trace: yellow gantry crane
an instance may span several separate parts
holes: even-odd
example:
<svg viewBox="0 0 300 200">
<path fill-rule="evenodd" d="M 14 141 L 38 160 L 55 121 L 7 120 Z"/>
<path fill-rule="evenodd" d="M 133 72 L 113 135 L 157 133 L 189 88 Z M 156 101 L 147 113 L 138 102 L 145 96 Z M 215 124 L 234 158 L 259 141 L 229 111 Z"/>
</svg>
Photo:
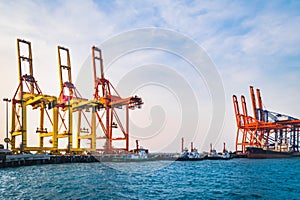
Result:
<svg viewBox="0 0 300 200">
<path fill-rule="evenodd" d="M 101 106 L 102 108 L 102 104 L 93 100 L 89 100 L 82 97 L 76 88 L 72 81 L 71 67 L 70 54 L 69 49 L 59 46 L 57 47 L 58 53 L 58 64 L 59 68 L 60 88 L 61 92 L 58 98 L 58 102 L 57 106 L 58 110 L 58 138 L 67 138 L 68 143 L 67 145 L 67 149 L 59 149 L 59 151 L 73 152 L 92 151 L 96 151 L 96 137 L 95 122 L 95 108 Z M 75 149 L 73 146 L 73 115 L 77 114 L 77 124 L 76 139 L 77 143 Z M 90 140 L 90 147 L 83 148 L 80 141 L 85 139 Z M 90 123 L 85 112 L 90 112 L 90 108 L 92 111 L 92 118 Z M 81 127 L 83 120 L 89 127 Z M 63 80 L 65 79 L 63 75 L 65 71 L 67 75 L 67 80 Z M 66 56 L 65 60 L 62 59 L 62 55 Z"/>
<path fill-rule="evenodd" d="M 12 151 L 17 152 L 35 151 L 42 152 L 46 150 L 51 150 L 57 148 L 57 143 L 55 142 L 52 143 L 52 147 L 44 147 L 44 138 L 52 138 L 49 140 L 56 141 L 57 139 L 57 130 L 56 126 L 57 112 L 57 108 L 51 106 L 56 104 L 57 98 L 56 96 L 47 95 L 43 94 L 35 79 L 33 75 L 33 63 L 31 43 L 25 40 L 17 39 L 18 64 L 19 78 L 19 85 L 12 99 L 12 112 L 11 139 L 11 145 Z M 39 147 L 29 147 L 27 144 L 27 136 L 28 132 L 27 119 L 27 107 L 30 107 L 34 110 L 38 109 L 39 111 L 40 119 L 37 125 L 36 133 L 40 134 L 39 135 Z M 20 145 L 16 144 L 16 139 L 21 136 L 21 141 Z M 49 120 L 50 127 L 45 127 L 45 120 Z M 48 110 L 46 108 L 48 107 L 52 112 L 52 118 L 50 115 Z M 26 71 L 30 74 L 25 73 Z"/>
<path fill-rule="evenodd" d="M 103 108 L 103 103 L 96 101 L 82 98 L 80 94 L 77 90 L 72 81 L 71 69 L 70 54 L 68 49 L 60 46 L 57 47 L 58 53 L 58 61 L 60 85 L 60 93 L 59 97 L 43 94 L 33 75 L 33 63 L 31 43 L 25 40 L 17 39 L 19 81 L 19 85 L 12 99 L 12 114 L 11 137 L 10 142 L 12 150 L 17 153 L 19 152 L 34 151 L 42 153 L 48 151 L 55 153 L 65 152 L 72 153 L 70 152 L 96 151 L 96 140 L 95 119 L 96 108 Z M 39 135 L 39 144 L 36 146 L 28 146 L 28 130 L 32 125 L 37 125 L 36 133 Z M 39 121 L 29 125 L 27 118 L 27 114 L 29 105 L 34 110 L 38 110 L 39 116 Z M 73 138 L 75 135 L 73 129 L 73 115 L 77 114 L 76 147 L 73 147 Z M 67 148 L 59 148 L 59 139 L 67 137 Z M 92 117 L 91 122 L 84 112 L 91 110 L 92 110 Z M 82 146 L 81 140 L 90 140 L 90 146 Z M 44 139 L 49 137 L 50 147 L 44 145 Z M 82 122 L 87 124 L 88 128 L 81 128 Z M 63 74 L 65 71 L 67 74 L 67 80 L 65 80 Z M 63 54 L 67 58 L 63 60 Z M 19 140 L 20 145 L 16 144 Z M 50 115 L 50 110 L 53 113 Z"/>
</svg>

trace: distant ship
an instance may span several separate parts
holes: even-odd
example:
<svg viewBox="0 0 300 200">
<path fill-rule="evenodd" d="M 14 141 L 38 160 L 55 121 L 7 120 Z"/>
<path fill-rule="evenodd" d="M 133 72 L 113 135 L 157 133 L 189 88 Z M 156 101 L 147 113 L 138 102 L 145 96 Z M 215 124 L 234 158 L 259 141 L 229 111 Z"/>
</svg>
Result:
<svg viewBox="0 0 300 200">
<path fill-rule="evenodd" d="M 287 158 L 300 156 L 300 154 L 299 152 L 291 151 L 282 151 L 266 150 L 262 149 L 264 148 L 254 147 L 246 147 L 246 150 L 247 158 Z"/>
<path fill-rule="evenodd" d="M 198 161 L 203 160 L 203 157 L 199 154 L 197 149 L 195 148 L 194 147 L 193 151 L 189 152 L 187 148 L 185 148 L 183 152 L 176 160 L 177 161 Z"/>
<path fill-rule="evenodd" d="M 224 146 L 223 151 L 222 153 L 217 153 L 217 151 L 216 150 L 212 148 L 212 144 L 210 144 L 210 151 L 206 158 L 206 159 L 211 160 L 227 160 L 231 159 L 231 156 L 226 148 L 226 144 L 224 142 Z"/>
</svg>

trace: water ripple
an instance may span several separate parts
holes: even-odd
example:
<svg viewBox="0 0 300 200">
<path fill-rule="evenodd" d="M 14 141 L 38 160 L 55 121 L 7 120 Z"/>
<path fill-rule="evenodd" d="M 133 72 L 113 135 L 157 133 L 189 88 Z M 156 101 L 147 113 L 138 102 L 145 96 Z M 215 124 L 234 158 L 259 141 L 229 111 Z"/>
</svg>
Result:
<svg viewBox="0 0 300 200">
<path fill-rule="evenodd" d="M 100 163 L 87 163 L 31 166 L 0 169 L 1 184 L 0 187 L 0 199 L 270 199 L 299 199 L 300 187 L 299 179 L 300 158 L 290 159 L 258 160 L 237 159 L 226 161 L 173 162 L 168 164 L 158 162 L 136 163 L 123 163 L 123 168 L 126 167 L 134 171 L 128 172 L 116 170 Z M 133 170 L 142 167 L 149 168 L 156 167 L 160 164 L 165 167 L 155 171 L 149 171 L 142 172 Z"/>
</svg>

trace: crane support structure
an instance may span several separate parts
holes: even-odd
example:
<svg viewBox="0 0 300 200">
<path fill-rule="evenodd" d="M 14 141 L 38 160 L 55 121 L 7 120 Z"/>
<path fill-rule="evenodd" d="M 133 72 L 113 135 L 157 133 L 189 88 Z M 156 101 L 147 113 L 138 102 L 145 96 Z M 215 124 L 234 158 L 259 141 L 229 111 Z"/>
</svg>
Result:
<svg viewBox="0 0 300 200">
<path fill-rule="evenodd" d="M 236 120 L 237 127 L 236 140 L 236 152 L 241 153 L 246 153 L 246 147 L 252 147 L 250 146 L 260 147 L 267 150 L 280 151 L 293 151 L 298 152 L 299 150 L 300 120 L 290 116 L 266 110 L 263 109 L 263 105 L 260 91 L 258 88 L 256 91 L 256 96 L 252 86 L 250 86 L 250 95 L 252 103 L 253 117 L 248 115 L 247 107 L 245 97 L 241 95 L 242 114 L 240 111 L 237 95 L 233 95 L 233 102 Z"/>
<path fill-rule="evenodd" d="M 132 97 L 124 98 L 121 97 L 109 80 L 105 78 L 104 73 L 104 68 L 102 55 L 102 51 L 93 45 L 92 50 L 92 55 L 94 78 L 94 99 L 104 105 L 104 109 L 97 109 L 95 114 L 99 124 L 101 128 L 101 135 L 96 138 L 99 140 L 105 140 L 104 148 L 100 150 L 102 150 L 106 153 L 115 153 L 118 151 L 129 151 L 129 109 L 141 108 L 141 106 L 143 103 L 141 98 L 136 96 Z M 116 109 L 121 109 L 125 107 L 125 122 L 122 122 Z M 113 141 L 119 141 L 123 142 L 123 147 L 119 148 L 113 147 Z M 97 71 L 97 67 L 100 71 L 100 76 L 98 76 Z"/>
<path fill-rule="evenodd" d="M 96 133 L 94 123 L 95 125 L 95 117 L 92 116 L 92 122 L 89 121 L 86 112 L 90 112 L 90 108 L 94 114 L 96 107 L 103 107 L 102 103 L 87 99 L 83 98 L 79 92 L 76 88 L 72 81 L 71 67 L 70 54 L 69 49 L 59 46 L 57 47 L 58 53 L 58 61 L 60 84 L 60 94 L 58 98 L 58 103 L 56 106 L 58 109 L 58 133 L 57 138 L 67 138 L 68 143 L 67 145 L 67 149 L 60 149 L 69 153 L 71 152 L 94 151 L 96 150 Z M 73 115 L 77 114 L 77 121 L 76 140 L 77 142 L 76 147 L 73 147 L 73 136 L 76 136 L 73 132 Z M 82 147 L 81 140 L 90 140 L 90 147 Z M 67 79 L 66 81 L 63 75 L 65 71 L 67 74 Z M 87 127 L 81 127 L 84 121 Z M 62 57 L 64 54 L 66 58 L 64 61 Z"/>
<path fill-rule="evenodd" d="M 17 90 L 14 95 L 12 99 L 12 107 L 11 136 L 11 140 L 10 140 L 12 151 L 17 152 L 35 151 L 42 152 L 46 150 L 57 149 L 57 143 L 53 142 L 51 147 L 44 147 L 44 138 L 50 137 L 50 140 L 56 141 L 57 135 L 56 120 L 57 122 L 57 108 L 50 106 L 56 104 L 57 98 L 56 96 L 47 95 L 43 94 L 33 74 L 33 61 L 31 43 L 25 40 L 17 39 L 18 66 L 19 76 L 19 84 Z M 39 136 L 39 145 L 35 147 L 29 147 L 27 144 L 28 127 L 27 124 L 27 107 L 31 107 L 33 111 L 34 110 L 38 110 L 39 114 L 39 121 L 36 125 L 37 127 L 36 132 Z M 17 137 L 21 137 L 21 142 L 20 146 L 17 146 L 16 141 Z M 49 123 L 51 127 L 45 127 L 45 123 L 46 119 Z M 52 117 L 48 111 L 49 110 L 52 110 Z"/>
<path fill-rule="evenodd" d="M 41 153 L 48 151 L 55 153 L 59 153 L 63 151 L 68 153 L 73 152 L 96 151 L 96 137 L 95 120 L 95 113 L 90 121 L 85 113 L 91 109 L 94 114 L 97 107 L 102 109 L 103 105 L 100 101 L 84 99 L 77 90 L 72 81 L 70 54 L 68 49 L 60 46 L 57 47 L 58 53 L 58 59 L 60 86 L 60 93 L 59 97 L 50 95 L 43 94 L 33 74 L 33 61 L 31 43 L 25 40 L 17 39 L 18 66 L 19 74 L 19 85 L 12 99 L 12 105 L 11 136 L 10 142 L 12 150 L 17 153 L 33 151 Z M 34 146 L 29 146 L 27 141 L 31 141 L 32 137 L 28 138 L 28 133 L 33 125 L 37 127 L 35 132 L 39 135 L 39 144 Z M 29 113 L 28 107 L 32 107 L 32 111 L 38 112 L 39 121 L 33 119 L 33 124 L 28 124 L 28 120 L 27 116 Z M 77 114 L 77 121 L 76 140 L 77 146 L 73 147 L 72 141 L 74 136 L 73 129 L 73 115 Z M 59 148 L 59 139 L 67 137 L 67 148 Z M 90 145 L 84 147 L 80 140 L 88 140 Z M 45 138 L 50 138 L 48 146 L 44 144 Z M 64 79 L 63 72 L 67 72 L 66 80 Z M 85 123 L 88 127 L 80 127 Z M 20 146 L 16 145 L 20 142 Z M 64 54 L 65 59 L 62 58 Z"/>
<path fill-rule="evenodd" d="M 84 151 L 93 151 L 100 150 L 106 153 L 116 153 L 122 151 L 129 151 L 129 111 L 142 106 L 143 102 L 141 98 L 137 96 L 122 98 L 116 90 L 116 89 L 104 75 L 104 68 L 101 50 L 96 47 L 92 47 L 92 53 L 94 76 L 94 98 L 90 100 L 82 97 L 75 86 L 72 80 L 71 67 L 71 62 L 69 49 L 61 46 L 57 46 L 60 87 L 59 97 L 55 96 L 43 94 L 33 74 L 33 63 L 31 43 L 24 40 L 17 39 L 18 64 L 19 74 L 19 85 L 12 99 L 12 115 L 10 136 L 11 136 L 10 142 L 12 150 L 17 153 L 34 151 L 40 153 L 44 152 L 59 153 L 63 152 L 70 153 L 81 153 Z M 36 124 L 35 134 L 38 134 L 38 145 L 31 146 L 27 144 L 33 141 L 30 128 Z M 29 111 L 28 107 L 32 107 L 32 111 L 38 112 L 39 121 L 27 116 Z M 97 141 L 103 142 L 103 148 L 97 149 Z M 120 115 L 121 110 L 125 111 L 125 121 Z M 67 142 L 66 148 L 62 147 L 61 142 Z M 98 66 L 100 70 L 100 76 L 95 72 Z M 44 142 L 46 138 L 50 139 L 48 143 Z M 74 116 L 78 116 L 75 124 Z M 73 125 L 77 127 L 73 132 Z M 100 131 L 97 135 L 97 126 Z M 77 142 L 73 146 L 73 140 Z M 115 147 L 113 142 L 118 143 Z"/>
</svg>

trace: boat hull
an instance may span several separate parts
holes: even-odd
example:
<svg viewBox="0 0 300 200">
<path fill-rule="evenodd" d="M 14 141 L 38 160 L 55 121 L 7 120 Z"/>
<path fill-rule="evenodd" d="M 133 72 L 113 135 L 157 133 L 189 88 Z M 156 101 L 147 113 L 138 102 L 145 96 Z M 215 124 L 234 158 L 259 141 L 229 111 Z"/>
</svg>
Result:
<svg viewBox="0 0 300 200">
<path fill-rule="evenodd" d="M 202 158 L 186 158 L 180 157 L 175 160 L 177 161 L 200 161 L 204 159 Z"/>
<path fill-rule="evenodd" d="M 229 157 L 228 159 L 227 157 L 225 158 L 220 156 L 218 157 L 212 157 L 214 156 L 211 157 L 209 156 L 204 159 L 211 160 L 229 160 L 232 158 Z"/>
<path fill-rule="evenodd" d="M 248 158 L 256 158 L 260 159 L 271 158 L 290 158 L 294 156 L 295 154 L 295 152 L 281 152 L 269 150 L 265 150 L 261 148 L 253 147 L 247 147 L 247 153 L 246 151 L 247 157 Z"/>
</svg>

